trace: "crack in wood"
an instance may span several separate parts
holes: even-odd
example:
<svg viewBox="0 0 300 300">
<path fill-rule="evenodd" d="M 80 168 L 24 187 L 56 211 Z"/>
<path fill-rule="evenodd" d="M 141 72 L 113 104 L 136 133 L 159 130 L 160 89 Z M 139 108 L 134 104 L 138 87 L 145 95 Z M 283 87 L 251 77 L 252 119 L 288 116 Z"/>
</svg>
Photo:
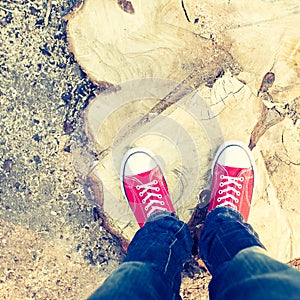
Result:
<svg viewBox="0 0 300 300">
<path fill-rule="evenodd" d="M 226 107 L 226 102 L 225 102 L 230 96 L 235 97 L 235 94 L 238 94 L 243 88 L 244 90 L 245 85 L 241 86 L 238 90 L 229 92 L 226 91 L 224 85 L 224 84 L 223 82 L 223 87 L 224 89 L 223 89 L 226 94 L 226 96 L 224 97 L 220 97 L 220 101 L 216 102 L 211 105 L 212 106 L 219 104 L 221 101 Z M 217 95 L 215 90 L 214 89 L 214 95 L 216 99 L 217 97 Z"/>
<path fill-rule="evenodd" d="M 290 160 L 287 161 L 282 159 L 276 152 L 275 155 L 275 156 L 278 160 L 286 165 L 290 166 L 291 165 L 299 166 L 300 164 L 300 163 L 297 163 L 293 162 Z"/>
<path fill-rule="evenodd" d="M 297 163 L 291 160 L 288 150 L 286 147 L 285 143 L 284 138 L 285 129 L 284 129 L 281 136 L 281 142 L 285 151 L 285 153 L 288 159 L 288 161 L 285 161 L 277 155 L 277 156 L 279 160 L 287 165 L 292 165 L 299 166 L 300 164 L 300 163 Z"/>
<path fill-rule="evenodd" d="M 160 101 L 154 106 L 142 117 L 134 124 L 127 129 L 126 133 L 116 140 L 114 145 L 118 145 L 124 140 L 137 131 L 137 130 L 153 121 L 163 112 L 170 108 L 180 100 L 187 95 L 191 93 L 196 89 L 202 84 L 217 77 L 224 67 L 217 65 L 209 71 L 203 70 L 203 67 L 197 68 L 185 79 L 179 84 L 168 94 Z"/>
<path fill-rule="evenodd" d="M 184 1 L 181 1 L 182 7 L 186 18 L 188 22 L 191 22 L 188 16 L 186 9 L 184 5 Z"/>
<path fill-rule="evenodd" d="M 209 205 L 207 205 L 203 207 L 203 203 L 209 203 L 210 195 L 210 190 L 204 190 L 200 193 L 199 198 L 199 202 L 194 210 L 192 215 L 187 223 L 187 225 L 191 233 L 194 243 L 193 241 L 192 251 L 192 255 L 198 255 L 198 250 L 199 252 L 198 246 L 202 228 L 206 217 L 208 206 Z"/>
<path fill-rule="evenodd" d="M 260 88 L 259 88 L 257 96 L 259 96 L 260 93 L 268 92 L 268 90 L 273 84 L 275 80 L 275 74 L 272 72 L 267 72 L 263 78 Z"/>
<path fill-rule="evenodd" d="M 269 109 L 263 104 L 262 110 L 260 118 L 256 124 L 253 129 L 250 137 L 250 141 L 248 146 L 251 150 L 255 147 L 259 140 L 265 133 L 268 129 L 280 122 L 285 118 L 285 115 L 276 110 L 275 106 L 271 109 Z M 273 103 L 273 97 L 268 91 L 272 86 L 275 80 L 275 74 L 272 72 L 267 72 L 263 78 L 259 89 L 257 95 L 258 96 L 260 95 L 260 100 L 267 100 Z"/>
<path fill-rule="evenodd" d="M 256 124 L 253 129 L 250 137 L 250 141 L 248 147 L 249 147 L 251 151 L 257 144 L 259 140 L 265 133 L 268 129 L 280 122 L 285 118 L 285 116 L 280 114 L 275 108 L 269 109 L 264 105 L 263 106 L 260 118 Z"/>
</svg>

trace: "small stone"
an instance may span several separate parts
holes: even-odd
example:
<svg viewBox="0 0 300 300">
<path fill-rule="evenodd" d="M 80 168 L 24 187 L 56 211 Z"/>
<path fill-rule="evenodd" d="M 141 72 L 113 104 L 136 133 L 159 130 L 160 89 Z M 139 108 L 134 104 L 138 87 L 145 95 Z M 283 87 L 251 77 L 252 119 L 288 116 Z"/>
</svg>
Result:
<svg viewBox="0 0 300 300">
<path fill-rule="evenodd" d="M 16 189 L 19 189 L 21 185 L 19 182 L 16 182 L 14 185 Z"/>
<path fill-rule="evenodd" d="M 66 152 L 70 153 L 71 151 L 71 146 L 69 145 L 65 147 L 64 150 Z"/>
<path fill-rule="evenodd" d="M 63 125 L 63 129 L 66 134 L 71 134 L 74 130 L 73 125 L 72 127 L 72 122 L 70 122 L 66 120 Z"/>
<path fill-rule="evenodd" d="M 43 139 L 37 134 L 36 133 L 33 137 L 33 139 L 37 142 L 39 142 Z"/>
<path fill-rule="evenodd" d="M 50 51 L 48 49 L 40 47 L 40 50 L 42 54 L 50 57 L 51 55 Z"/>
<path fill-rule="evenodd" d="M 11 171 L 13 165 L 13 161 L 10 159 L 6 159 L 3 164 L 3 167 L 4 171 L 9 172 Z"/>
<path fill-rule="evenodd" d="M 44 21 L 43 19 L 40 19 L 36 21 L 36 25 L 43 25 Z"/>
<path fill-rule="evenodd" d="M 65 92 L 61 95 L 61 99 L 67 104 L 69 103 L 72 97 L 70 92 Z"/>
<path fill-rule="evenodd" d="M 40 164 L 41 162 L 41 160 L 39 156 L 34 156 L 33 158 L 36 164 Z"/>
<path fill-rule="evenodd" d="M 8 12 L 7 17 L 6 15 L 5 19 L 7 23 L 11 23 L 13 19 L 13 14 L 10 12 Z"/>
<path fill-rule="evenodd" d="M 29 7 L 30 11 L 30 14 L 36 16 L 38 16 L 40 11 L 34 7 L 32 6 Z"/>
<path fill-rule="evenodd" d="M 93 213 L 94 221 L 98 221 L 100 218 L 100 213 L 98 208 L 97 207 L 93 207 Z"/>
</svg>

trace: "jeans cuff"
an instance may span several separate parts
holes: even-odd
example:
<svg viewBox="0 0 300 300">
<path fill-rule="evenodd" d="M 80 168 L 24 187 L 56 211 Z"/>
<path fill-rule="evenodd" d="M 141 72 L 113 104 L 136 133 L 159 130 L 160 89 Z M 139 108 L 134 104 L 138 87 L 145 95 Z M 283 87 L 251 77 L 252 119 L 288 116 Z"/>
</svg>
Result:
<svg viewBox="0 0 300 300">
<path fill-rule="evenodd" d="M 161 212 L 157 212 L 150 215 L 146 221 L 146 223 L 156 221 L 162 218 L 167 217 L 171 217 L 175 219 L 177 221 L 179 220 L 178 216 L 175 213 L 167 211 L 159 211 Z"/>
<path fill-rule="evenodd" d="M 211 221 L 211 219 L 213 223 L 217 215 L 221 214 L 232 219 L 238 220 L 239 221 L 244 222 L 244 219 L 242 215 L 236 210 L 232 208 L 223 206 L 224 207 L 218 207 L 214 209 L 210 212 L 208 214 L 205 221 L 206 223 L 210 223 Z"/>
<path fill-rule="evenodd" d="M 249 247 L 256 246 L 264 248 L 252 226 L 244 222 L 241 214 L 237 211 L 227 207 L 218 207 L 210 212 L 207 217 L 202 231 L 199 243 L 200 252 L 200 256 L 213 276 L 218 272 L 218 268 L 225 262 L 232 260 L 238 252 Z"/>
</svg>

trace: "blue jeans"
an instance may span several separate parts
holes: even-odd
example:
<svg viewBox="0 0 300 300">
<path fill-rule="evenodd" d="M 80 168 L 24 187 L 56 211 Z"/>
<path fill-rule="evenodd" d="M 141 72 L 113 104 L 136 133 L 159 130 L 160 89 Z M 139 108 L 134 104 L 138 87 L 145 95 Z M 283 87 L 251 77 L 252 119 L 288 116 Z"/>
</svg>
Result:
<svg viewBox="0 0 300 300">
<path fill-rule="evenodd" d="M 207 216 L 199 243 L 200 256 L 213 276 L 209 286 L 210 299 L 300 299 L 300 272 L 267 256 L 257 234 L 249 224 L 244 223 L 240 214 L 229 208 L 221 207 L 215 209 Z M 129 247 L 126 259 L 116 271 L 88 299 L 128 299 L 132 300 L 141 299 L 180 299 L 179 293 L 183 264 L 190 256 L 192 244 L 192 239 L 186 224 L 179 220 L 177 216 L 171 213 L 162 212 L 151 216 L 145 225 L 136 234 Z"/>
</svg>

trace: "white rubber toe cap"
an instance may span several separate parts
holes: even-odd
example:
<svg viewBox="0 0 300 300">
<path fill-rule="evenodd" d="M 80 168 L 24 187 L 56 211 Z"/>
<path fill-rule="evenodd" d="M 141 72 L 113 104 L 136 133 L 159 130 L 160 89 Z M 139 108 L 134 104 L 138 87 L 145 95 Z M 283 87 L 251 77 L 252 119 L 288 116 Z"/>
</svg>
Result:
<svg viewBox="0 0 300 300">
<path fill-rule="evenodd" d="M 154 156 L 150 151 L 145 149 L 136 147 L 129 150 L 124 157 L 123 163 L 122 166 L 122 174 L 120 175 L 126 176 L 130 176 L 140 174 L 149 171 L 153 169 L 157 166 L 157 162 L 155 161 Z"/>
<path fill-rule="evenodd" d="M 215 163 L 226 166 L 238 168 L 248 168 L 253 167 L 254 163 L 252 158 L 251 153 L 247 146 L 241 142 L 237 141 L 228 141 L 223 144 L 219 149 L 215 157 Z"/>
</svg>

